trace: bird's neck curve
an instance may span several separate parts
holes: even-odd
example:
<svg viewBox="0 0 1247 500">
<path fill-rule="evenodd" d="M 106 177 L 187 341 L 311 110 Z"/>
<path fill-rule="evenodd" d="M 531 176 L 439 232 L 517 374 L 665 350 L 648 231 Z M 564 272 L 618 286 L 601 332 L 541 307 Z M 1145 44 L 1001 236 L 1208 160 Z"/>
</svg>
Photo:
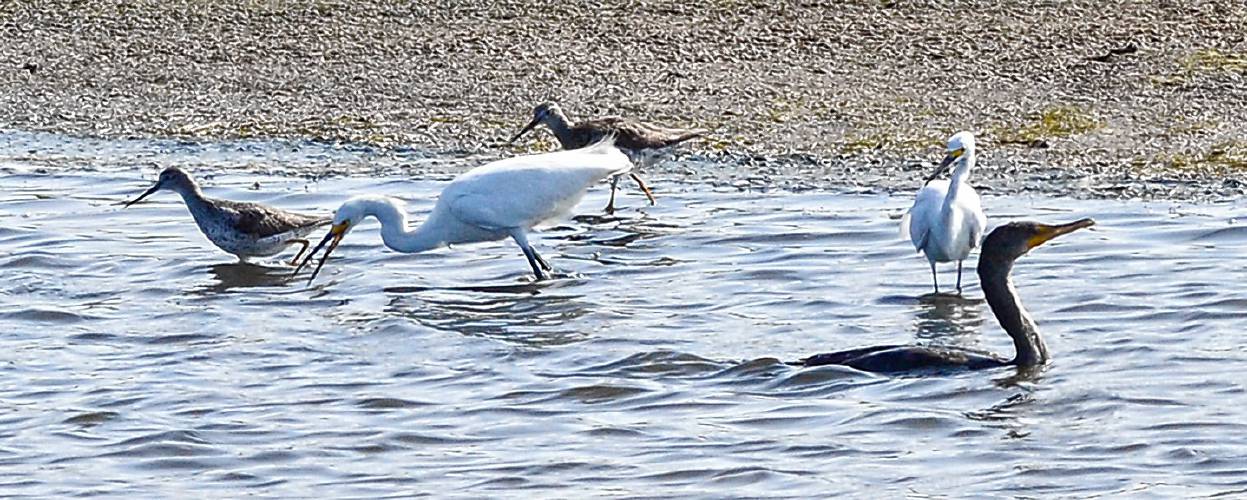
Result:
<svg viewBox="0 0 1247 500">
<path fill-rule="evenodd" d="M 964 183 L 968 181 L 970 173 L 975 165 L 976 160 L 974 148 L 966 148 L 959 163 L 954 170 L 951 177 L 954 184 Z"/>
<path fill-rule="evenodd" d="M 573 138 L 572 129 L 574 125 L 568 117 L 559 109 L 551 109 L 547 114 L 543 121 L 563 147 L 565 149 L 569 149 L 575 147 Z"/>
<path fill-rule="evenodd" d="M 994 255 L 986 250 L 981 254 L 978 269 L 980 281 L 986 300 L 1001 326 L 1012 339 L 1016 352 L 1012 364 L 1024 367 L 1044 365 L 1049 359 L 1048 350 L 1036 327 L 1035 323 L 1023 306 L 1013 285 L 1011 278 L 1012 260 Z"/>
<path fill-rule="evenodd" d="M 193 180 L 185 183 L 177 183 L 172 185 L 169 189 L 179 194 L 187 205 L 194 206 L 206 203 L 206 199 L 199 185 Z"/>
<path fill-rule="evenodd" d="M 969 186 L 966 183 L 974 166 L 975 158 L 973 149 L 967 149 L 962 157 L 958 162 L 952 174 L 947 193 L 943 205 L 943 211 L 946 212 L 950 211 L 952 205 L 956 200 L 960 190 Z"/>
<path fill-rule="evenodd" d="M 417 253 L 437 248 L 443 244 L 443 240 L 438 233 L 437 228 L 427 222 L 412 232 L 407 230 L 407 216 L 396 203 L 386 200 L 368 200 L 364 210 L 364 215 L 371 215 L 377 218 L 381 224 L 381 236 L 384 244 L 391 249 L 403 253 Z"/>
</svg>

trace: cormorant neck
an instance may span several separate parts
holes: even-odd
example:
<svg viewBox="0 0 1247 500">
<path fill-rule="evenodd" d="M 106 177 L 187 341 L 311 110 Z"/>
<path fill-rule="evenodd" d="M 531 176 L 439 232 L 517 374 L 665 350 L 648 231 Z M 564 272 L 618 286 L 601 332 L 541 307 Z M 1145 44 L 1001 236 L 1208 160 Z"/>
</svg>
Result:
<svg viewBox="0 0 1247 500">
<path fill-rule="evenodd" d="M 1019 366 L 1038 366 L 1046 363 L 1049 358 L 1046 345 L 1036 329 L 1036 325 L 1021 303 L 1011 279 L 1013 260 L 993 253 L 985 248 L 981 254 L 977 270 L 982 288 L 989 305 L 1001 326 L 1013 340 L 1016 354 L 1011 364 Z"/>
<path fill-rule="evenodd" d="M 393 250 L 404 253 L 417 253 L 433 249 L 443 245 L 444 240 L 435 224 L 431 224 L 427 221 L 414 231 L 407 231 L 407 215 L 394 203 L 387 200 L 367 200 L 363 212 L 365 216 L 371 215 L 377 218 L 382 225 L 381 234 L 383 243 Z"/>
</svg>

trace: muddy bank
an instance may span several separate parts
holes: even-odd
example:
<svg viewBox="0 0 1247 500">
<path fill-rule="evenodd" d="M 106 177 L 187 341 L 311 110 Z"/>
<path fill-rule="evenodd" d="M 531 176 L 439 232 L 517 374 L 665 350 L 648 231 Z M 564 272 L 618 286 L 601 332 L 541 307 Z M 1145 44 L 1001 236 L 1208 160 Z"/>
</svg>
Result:
<svg viewBox="0 0 1247 500">
<path fill-rule="evenodd" d="M 503 154 L 554 147 L 547 135 L 510 149 L 501 142 L 525 122 L 534 102 L 557 99 L 573 117 L 617 113 L 714 131 L 712 139 L 687 149 L 687 156 L 709 162 L 706 168 L 669 163 L 660 175 L 704 177 L 727 183 L 788 187 L 858 184 L 868 189 L 911 185 L 937 154 L 942 139 L 959 128 L 979 132 L 983 153 L 978 184 L 1007 192 L 1029 190 L 1089 196 L 1222 197 L 1242 194 L 1247 153 L 1247 6 L 1239 1 L 1175 2 L 1056 2 L 1047 4 L 978 2 L 720 2 L 697 6 L 673 2 L 483 2 L 467 5 L 420 2 L 149 1 L 10 2 L 0 7 L 3 33 L 0 37 L 0 120 L 4 127 L 103 137 L 168 137 L 192 139 L 274 138 L 360 143 L 385 151 L 415 148 L 443 155 Z"/>
</svg>

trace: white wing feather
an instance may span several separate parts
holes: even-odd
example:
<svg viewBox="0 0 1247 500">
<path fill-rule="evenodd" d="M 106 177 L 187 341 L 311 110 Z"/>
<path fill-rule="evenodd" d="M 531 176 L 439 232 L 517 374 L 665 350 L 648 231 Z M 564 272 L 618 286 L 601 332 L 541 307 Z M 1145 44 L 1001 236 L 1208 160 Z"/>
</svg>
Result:
<svg viewBox="0 0 1247 500">
<path fill-rule="evenodd" d="M 445 202 L 451 214 L 461 221 L 487 230 L 496 231 L 518 228 L 529 229 L 545 221 L 565 215 L 577 204 L 590 186 L 608 177 L 630 171 L 633 165 L 624 154 L 607 142 L 580 149 L 516 157 L 493 162 L 474 169 L 457 178 L 443 190 L 441 202 Z"/>
</svg>

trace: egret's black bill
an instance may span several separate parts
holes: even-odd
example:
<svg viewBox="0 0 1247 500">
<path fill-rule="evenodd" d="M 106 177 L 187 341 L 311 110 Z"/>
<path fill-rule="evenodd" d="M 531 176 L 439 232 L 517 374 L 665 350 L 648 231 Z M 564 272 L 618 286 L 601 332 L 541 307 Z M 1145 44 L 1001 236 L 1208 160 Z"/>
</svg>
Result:
<svg viewBox="0 0 1247 500">
<path fill-rule="evenodd" d="M 944 173 L 959 156 L 958 154 L 947 154 L 933 173 L 925 179 L 924 186 L 937 178 Z"/>
</svg>

